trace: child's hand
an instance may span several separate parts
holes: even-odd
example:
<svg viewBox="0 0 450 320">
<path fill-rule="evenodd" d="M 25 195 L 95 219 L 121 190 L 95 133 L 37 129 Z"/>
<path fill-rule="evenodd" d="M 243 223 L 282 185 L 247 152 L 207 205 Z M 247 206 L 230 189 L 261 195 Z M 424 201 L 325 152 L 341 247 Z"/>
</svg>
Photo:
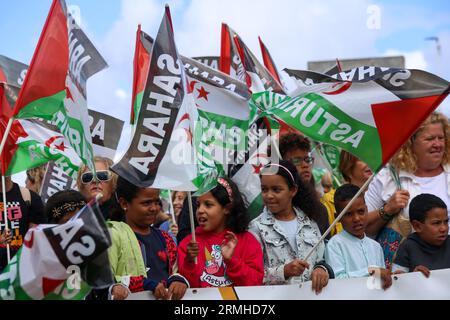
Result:
<svg viewBox="0 0 450 320">
<path fill-rule="evenodd" d="M 314 269 L 311 276 L 312 284 L 312 289 L 317 293 L 315 294 L 320 294 L 322 290 L 328 283 L 329 277 L 328 272 L 321 268 L 317 268 L 315 269 Z"/>
<path fill-rule="evenodd" d="M 187 246 L 187 252 L 186 257 L 187 261 L 188 261 L 193 263 L 198 255 L 199 253 L 199 248 L 198 243 L 191 240 L 191 241 Z"/>
<path fill-rule="evenodd" d="M 178 233 L 179 230 L 178 225 L 172 222 L 170 224 L 170 231 L 172 234 L 173 235 L 176 237 Z"/>
<path fill-rule="evenodd" d="M 294 276 L 298 276 L 302 275 L 305 269 L 309 268 L 309 264 L 307 262 L 297 259 L 296 259 L 291 262 L 285 265 L 284 268 L 284 273 L 285 279 L 288 279 Z"/>
<path fill-rule="evenodd" d="M 167 300 L 169 296 L 168 297 L 168 292 L 166 288 L 165 284 L 163 281 L 158 284 L 153 293 L 156 299 L 161 300 L 159 299 L 166 300 Z"/>
<path fill-rule="evenodd" d="M 237 236 L 232 232 L 231 231 L 227 231 L 227 232 L 221 246 L 221 251 L 222 255 L 225 260 L 229 260 L 231 259 L 235 249 L 238 242 Z"/>
<path fill-rule="evenodd" d="M 0 244 L 6 244 L 4 245 L 11 243 L 12 239 L 12 233 L 10 229 L 6 230 L 4 230 L 2 235 L 0 235 Z"/>
<path fill-rule="evenodd" d="M 177 281 L 174 281 L 170 284 L 168 294 L 168 298 L 172 300 L 181 300 L 184 296 L 187 289 L 187 285 L 185 283 Z"/>
<path fill-rule="evenodd" d="M 392 275 L 391 271 L 388 269 L 380 269 L 380 275 L 382 283 L 382 287 L 385 291 L 386 290 L 392 285 L 392 279 L 391 275 Z"/>
<path fill-rule="evenodd" d="M 429 278 L 430 274 L 430 270 L 426 267 L 422 265 L 419 265 L 418 267 L 417 265 L 413 271 L 414 272 L 420 272 L 427 278 Z"/>
</svg>

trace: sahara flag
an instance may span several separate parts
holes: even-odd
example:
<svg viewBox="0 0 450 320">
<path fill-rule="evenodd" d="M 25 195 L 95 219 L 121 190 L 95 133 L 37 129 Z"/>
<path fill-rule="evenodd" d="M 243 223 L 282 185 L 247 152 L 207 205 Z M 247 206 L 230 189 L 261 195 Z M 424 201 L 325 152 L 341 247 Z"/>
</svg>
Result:
<svg viewBox="0 0 450 320">
<path fill-rule="evenodd" d="M 219 56 L 201 56 L 197 57 L 193 57 L 191 58 L 201 63 L 206 65 L 210 68 L 214 69 L 215 70 L 219 70 L 220 58 Z"/>
<path fill-rule="evenodd" d="M 11 117 L 15 103 L 27 72 L 28 66 L 18 61 L 14 60 L 0 54 L 0 81 L 3 85 L 3 96 L 0 101 L 1 108 L 0 115 L 8 119 Z"/>
<path fill-rule="evenodd" d="M 76 216 L 64 224 L 55 226 L 41 225 L 28 231 L 24 240 L 24 244 L 8 265 L 0 276 L 0 300 L 63 300 L 82 299 L 88 294 L 90 287 L 97 288 L 105 288 L 114 283 L 113 277 L 106 251 L 111 244 L 111 239 L 98 204 L 94 202 L 81 209 Z"/>
<path fill-rule="evenodd" d="M 314 78 L 323 78 L 324 82 L 317 82 L 308 86 L 299 86 L 291 97 L 284 97 L 281 101 L 269 110 L 268 114 L 299 130 L 314 140 L 339 147 L 353 154 L 368 164 L 375 173 L 390 159 L 417 128 L 439 105 L 449 93 L 449 82 L 425 71 L 415 70 L 406 70 L 370 67 L 360 67 L 355 69 L 339 73 L 335 79 L 319 74 L 309 74 Z M 275 95 L 266 91 L 263 95 Z"/>
<path fill-rule="evenodd" d="M 249 88 L 252 93 L 256 93 L 264 91 L 272 91 L 277 93 L 284 94 L 284 89 L 277 79 L 275 79 L 267 69 L 260 63 L 256 57 L 245 44 L 239 36 L 236 33 L 234 36 L 234 40 L 242 61 L 244 68 L 246 72 L 246 81 Z"/>
<path fill-rule="evenodd" d="M 134 135 L 127 151 L 119 163 L 112 168 L 115 172 L 137 186 L 184 191 L 192 191 L 196 189 L 192 182 L 197 176 L 196 155 L 193 141 L 195 132 L 194 123 L 198 117 L 193 97 L 188 92 L 187 80 L 181 59 L 177 51 L 168 10 L 162 20 L 158 34 L 152 49 L 148 75 L 139 113 L 137 117 Z"/>
<path fill-rule="evenodd" d="M 189 87 L 194 98 L 203 132 L 198 131 L 198 137 L 202 136 L 203 145 L 211 145 L 214 160 L 223 165 L 230 163 L 236 152 L 245 152 L 245 133 L 248 128 L 249 112 L 248 103 L 251 97 L 245 83 L 234 79 L 227 75 L 193 59 L 181 56 L 182 61 L 187 75 Z M 138 39 L 135 52 L 139 52 L 141 65 L 136 72 L 148 74 L 149 62 L 145 61 L 150 59 L 153 39 L 143 31 L 138 30 Z M 138 82 L 135 96 L 137 101 L 134 105 L 135 112 L 139 110 L 142 99 L 144 84 Z M 134 74 L 135 79 L 144 79 L 143 74 Z"/>
<path fill-rule="evenodd" d="M 50 161 L 55 161 L 60 168 L 67 174 L 73 178 L 76 178 L 79 167 L 81 164 L 81 160 L 75 151 L 70 145 L 67 139 L 59 131 L 56 127 L 43 121 L 33 120 L 15 120 L 15 124 L 12 130 L 16 133 L 20 133 L 15 141 L 15 152 L 9 164 L 6 174 L 9 176 L 34 168 L 38 167 Z"/>
<path fill-rule="evenodd" d="M 20 119 L 41 118 L 49 121 L 56 126 L 79 156 L 84 163 L 93 169 L 93 152 L 88 120 L 86 84 L 88 78 L 105 68 L 107 64 L 84 33 L 77 24 L 75 20 L 67 11 L 65 0 L 54 0 L 52 5 L 29 69 L 14 109 L 13 116 Z"/>
<path fill-rule="evenodd" d="M 154 40 L 149 36 L 145 33 L 141 31 L 141 25 L 138 26 L 136 37 L 135 53 L 133 65 L 133 80 L 132 101 L 131 116 L 130 123 L 134 126 L 137 119 L 136 115 L 139 115 L 140 109 L 141 106 L 149 72 L 150 64 L 151 53 Z"/>
<path fill-rule="evenodd" d="M 272 77 L 280 84 L 282 84 L 282 81 L 277 68 L 273 59 L 265 44 L 263 42 L 261 38 L 262 37 L 258 37 L 259 42 L 263 59 L 264 65 Z"/>
<path fill-rule="evenodd" d="M 219 70 L 224 73 L 239 81 L 246 82 L 246 78 L 245 69 L 240 56 L 238 49 L 234 40 L 234 38 L 237 34 L 226 24 L 222 22 L 221 35 L 221 49 L 219 65 Z"/>
<path fill-rule="evenodd" d="M 39 120 L 14 120 L 12 128 L 8 136 L 5 160 L 5 174 L 9 176 L 15 174 L 40 166 L 50 161 L 54 161 L 69 175 L 76 178 L 77 171 L 81 164 L 81 160 L 68 141 L 60 132 L 58 128 L 47 121 Z M 22 85 L 29 66 L 20 62 L 4 56 L 0 56 L 0 67 L 5 78 L 8 82 L 14 84 L 15 91 L 10 90 L 6 101 L 2 101 L 8 105 L 1 109 L 8 111 L 8 106 L 15 106 L 18 94 Z M 7 114 L 10 118 L 12 112 L 12 108 Z M 3 117 L 3 127 L 6 122 L 5 117 Z"/>
</svg>

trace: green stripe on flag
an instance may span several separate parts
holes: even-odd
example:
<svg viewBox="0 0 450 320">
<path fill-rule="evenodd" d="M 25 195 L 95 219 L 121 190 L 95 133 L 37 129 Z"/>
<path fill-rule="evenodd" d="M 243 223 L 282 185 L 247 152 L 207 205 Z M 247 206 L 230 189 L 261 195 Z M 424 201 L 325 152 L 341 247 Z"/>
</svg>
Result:
<svg viewBox="0 0 450 320">
<path fill-rule="evenodd" d="M 316 93 L 307 93 L 291 99 L 287 99 L 268 110 L 267 114 L 272 115 L 283 121 L 290 126 L 302 132 L 314 140 L 337 146 L 355 155 L 363 161 L 367 163 L 374 172 L 378 170 L 382 164 L 381 151 L 381 144 L 378 133 L 377 128 L 366 124 L 355 119 L 344 112 L 332 103 Z M 267 92 L 264 94 L 273 94 Z"/>
</svg>

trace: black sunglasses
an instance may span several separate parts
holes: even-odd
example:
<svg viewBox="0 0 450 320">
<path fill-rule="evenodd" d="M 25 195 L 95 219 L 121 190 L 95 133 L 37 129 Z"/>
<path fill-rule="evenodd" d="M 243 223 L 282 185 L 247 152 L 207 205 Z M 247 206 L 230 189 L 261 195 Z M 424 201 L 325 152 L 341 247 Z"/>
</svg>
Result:
<svg viewBox="0 0 450 320">
<path fill-rule="evenodd" d="M 291 162 L 295 165 L 301 165 L 303 161 L 307 164 L 312 164 L 314 162 L 314 158 L 310 156 L 309 156 L 302 158 L 303 157 L 299 157 L 291 159 Z"/>
<path fill-rule="evenodd" d="M 104 171 L 96 171 L 96 180 L 100 182 L 106 182 L 112 179 L 112 174 L 110 171 L 106 170 Z M 81 182 L 84 184 L 88 184 L 92 182 L 94 178 L 94 174 L 91 172 L 86 172 L 82 174 L 81 178 Z"/>
</svg>

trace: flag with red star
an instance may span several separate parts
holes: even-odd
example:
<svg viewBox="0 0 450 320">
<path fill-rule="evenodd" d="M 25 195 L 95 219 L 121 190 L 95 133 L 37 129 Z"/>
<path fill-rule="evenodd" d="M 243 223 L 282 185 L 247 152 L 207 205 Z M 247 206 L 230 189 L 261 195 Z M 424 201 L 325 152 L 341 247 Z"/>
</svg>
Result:
<svg viewBox="0 0 450 320">
<path fill-rule="evenodd" d="M 46 122 L 37 120 L 24 120 L 20 119 L 15 121 L 9 137 L 15 137 L 14 142 L 14 153 L 10 161 L 6 174 L 11 175 L 19 173 L 45 164 L 50 161 L 55 161 L 58 165 L 66 174 L 75 179 L 80 165 L 83 163 L 66 138 L 59 132 L 58 128 Z"/>
<path fill-rule="evenodd" d="M 67 146 L 71 146 L 75 150 L 82 161 L 93 169 L 94 165 L 93 159 L 94 155 L 89 127 L 89 121 L 87 103 L 86 99 L 87 95 L 86 89 L 87 81 L 90 77 L 108 66 L 105 61 L 68 11 L 64 0 L 53 0 L 52 5 L 37 46 L 12 113 L 16 119 L 43 119 L 56 126 L 67 140 Z"/>
</svg>

